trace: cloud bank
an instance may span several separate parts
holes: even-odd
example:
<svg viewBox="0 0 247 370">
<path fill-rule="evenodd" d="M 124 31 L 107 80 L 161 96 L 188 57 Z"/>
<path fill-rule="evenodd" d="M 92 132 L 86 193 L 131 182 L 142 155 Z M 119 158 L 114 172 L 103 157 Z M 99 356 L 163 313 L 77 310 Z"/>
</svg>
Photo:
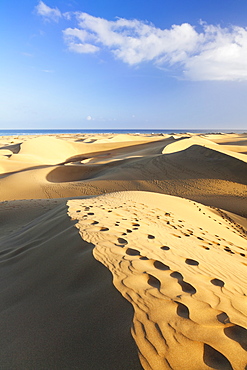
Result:
<svg viewBox="0 0 247 370">
<path fill-rule="evenodd" d="M 174 25 L 169 29 L 160 29 L 150 23 L 134 19 L 130 20 L 121 18 L 111 21 L 101 18 L 92 16 L 84 12 L 64 13 L 63 15 L 69 22 L 74 16 L 78 27 L 63 29 L 64 40 L 69 50 L 76 53 L 85 54 L 99 53 L 102 49 L 107 49 L 114 57 L 131 66 L 138 65 L 145 62 L 153 63 L 157 67 L 172 71 L 176 70 L 177 76 L 192 80 L 222 80 L 235 81 L 247 80 L 247 28 L 235 26 L 224 28 L 218 25 L 211 25 L 201 22 L 199 26 L 200 31 L 188 23 L 184 23 L 180 25 Z M 51 9 L 41 1 L 37 8 L 40 7 L 39 14 L 45 17 L 56 20 L 62 15 L 58 9 Z"/>
</svg>

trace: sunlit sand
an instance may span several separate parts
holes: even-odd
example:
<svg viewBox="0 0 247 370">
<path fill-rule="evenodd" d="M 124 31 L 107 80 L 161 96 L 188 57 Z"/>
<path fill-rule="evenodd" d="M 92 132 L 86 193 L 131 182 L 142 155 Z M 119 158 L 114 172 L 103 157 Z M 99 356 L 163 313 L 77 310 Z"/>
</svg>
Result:
<svg viewBox="0 0 247 370">
<path fill-rule="evenodd" d="M 247 219 L 247 134 L 198 135 L 189 133 L 178 135 L 114 135 L 106 134 L 0 137 L 0 202 L 0 286 L 1 290 L 0 311 L 0 362 L 3 369 L 143 369 L 161 370 L 165 369 L 186 370 L 222 369 L 245 370 L 247 362 Z"/>
</svg>

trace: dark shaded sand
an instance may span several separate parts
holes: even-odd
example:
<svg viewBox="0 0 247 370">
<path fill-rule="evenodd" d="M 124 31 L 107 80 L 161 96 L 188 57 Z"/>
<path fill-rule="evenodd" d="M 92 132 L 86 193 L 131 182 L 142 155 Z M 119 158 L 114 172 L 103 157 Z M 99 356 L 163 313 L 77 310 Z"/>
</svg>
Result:
<svg viewBox="0 0 247 370">
<path fill-rule="evenodd" d="M 93 245 L 82 240 L 67 213 L 67 206 L 63 204 L 36 219 L 32 223 L 17 231 L 0 239 L 0 287 L 1 291 L 0 310 L 0 365 L 1 369 L 113 369 L 141 369 L 134 341 L 131 336 L 130 329 L 132 324 L 133 310 L 131 304 L 127 302 L 113 286 L 110 272 L 100 263 L 93 258 L 92 251 Z"/>
</svg>

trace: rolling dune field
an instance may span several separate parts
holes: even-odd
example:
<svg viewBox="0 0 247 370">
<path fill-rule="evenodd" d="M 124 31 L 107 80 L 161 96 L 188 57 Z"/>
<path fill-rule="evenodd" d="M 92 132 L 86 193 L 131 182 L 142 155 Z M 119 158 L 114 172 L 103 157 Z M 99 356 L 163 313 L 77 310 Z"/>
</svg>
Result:
<svg viewBox="0 0 247 370">
<path fill-rule="evenodd" d="M 0 137 L 0 287 L 1 291 L 0 310 L 0 368 L 4 370 L 54 369 L 155 370 L 171 369 L 178 370 L 246 370 L 247 364 L 247 134 L 192 134 L 174 135 L 117 135 L 103 134 Z"/>
</svg>

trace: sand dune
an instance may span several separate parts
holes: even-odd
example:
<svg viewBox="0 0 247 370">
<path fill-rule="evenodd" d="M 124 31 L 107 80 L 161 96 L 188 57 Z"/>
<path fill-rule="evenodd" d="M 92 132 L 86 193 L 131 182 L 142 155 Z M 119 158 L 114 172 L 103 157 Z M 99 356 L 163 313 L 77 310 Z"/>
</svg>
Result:
<svg viewBox="0 0 247 370">
<path fill-rule="evenodd" d="M 72 200 L 68 201 L 70 217 L 78 221 L 77 226 L 83 239 L 95 245 L 94 256 L 112 272 L 114 285 L 133 306 L 135 311 L 132 333 L 139 349 L 141 362 L 145 369 L 207 369 L 211 368 L 230 369 L 244 369 L 247 362 L 246 346 L 247 332 L 245 328 L 247 308 L 245 295 L 247 291 L 246 268 L 247 235 L 223 213 L 190 201 L 169 196 L 139 192 L 124 192 L 83 200 Z"/>
<path fill-rule="evenodd" d="M 171 136 L 163 137 L 156 136 L 146 137 L 134 136 L 128 141 L 125 135 L 118 138 L 107 137 L 102 139 L 102 135 L 89 138 L 94 141 L 89 143 L 80 142 L 78 136 L 69 139 L 48 137 L 33 138 L 24 140 L 20 147 L 20 151 L 10 157 L 6 156 L 0 160 L 2 175 L 0 179 L 1 191 L 1 200 L 67 197 L 85 195 L 99 195 L 108 192 L 131 190 L 139 190 L 156 192 L 183 197 L 225 209 L 243 216 L 247 217 L 247 205 L 243 200 L 246 195 L 247 185 L 246 155 L 223 149 L 225 145 L 210 143 L 210 135 L 205 138 L 197 135 L 183 136 L 175 138 Z M 232 139 L 227 135 L 227 142 L 234 139 L 238 142 L 246 136 L 236 138 L 236 134 Z"/>
<path fill-rule="evenodd" d="M 191 201 L 161 194 L 138 192 L 125 192 L 101 196 L 70 200 L 37 200 L 5 202 L 5 212 L 1 212 L 2 223 L 1 252 L 0 256 L 1 274 L 1 362 L 2 368 L 82 368 L 123 369 L 140 369 L 136 349 L 130 335 L 130 327 L 138 349 L 141 364 L 144 369 L 245 369 L 246 360 L 246 296 L 247 292 L 246 275 L 247 240 L 243 228 L 222 212 Z M 114 285 L 127 301 L 114 291 L 107 268 L 112 272 Z M 8 226 L 14 227 L 12 233 Z M 94 260 L 101 262 L 107 269 Z M 81 239 L 75 227 L 79 229 Z"/>
<path fill-rule="evenodd" d="M 211 141 L 212 141 L 221 145 L 228 145 L 234 146 L 238 145 L 239 146 L 246 147 L 247 143 L 247 133 L 243 134 L 236 134 L 232 133 L 230 134 L 216 134 L 202 135 L 202 137 L 207 138 Z M 243 150 L 244 152 L 246 148 L 243 148 Z"/>
<path fill-rule="evenodd" d="M 247 135 L 195 135 L 187 133 L 179 135 L 152 136 L 134 135 L 74 135 L 19 137 L 0 137 L 0 204 L 0 369 L 49 369 L 161 370 L 166 369 L 183 370 L 245 370 L 247 363 L 247 273 L 247 173 L 246 169 Z"/>
<path fill-rule="evenodd" d="M 244 153 L 243 150 L 244 146 L 230 145 L 225 145 L 223 146 L 202 137 L 190 137 L 183 140 L 180 140 L 166 146 L 163 151 L 163 154 L 169 154 L 181 151 L 191 147 L 191 146 L 195 145 L 199 145 L 233 157 L 241 160 L 245 162 L 247 162 L 247 158 L 244 148 Z"/>
</svg>

